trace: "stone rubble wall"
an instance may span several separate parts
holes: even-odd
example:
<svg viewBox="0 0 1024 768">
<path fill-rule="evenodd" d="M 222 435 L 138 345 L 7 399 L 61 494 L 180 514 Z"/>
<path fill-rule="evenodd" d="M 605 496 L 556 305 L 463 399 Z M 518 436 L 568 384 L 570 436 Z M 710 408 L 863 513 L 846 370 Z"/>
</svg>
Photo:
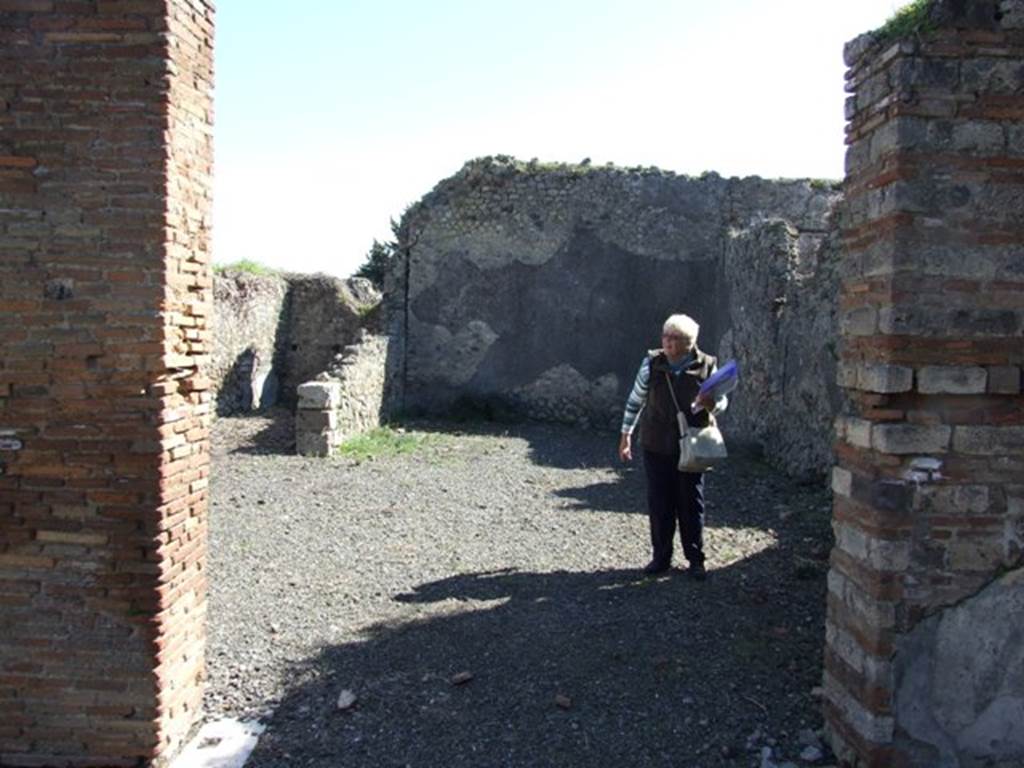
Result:
<svg viewBox="0 0 1024 768">
<path fill-rule="evenodd" d="M 618 429 L 623 405 L 645 351 L 658 345 L 661 324 L 669 313 L 684 311 L 701 322 L 700 347 L 725 359 L 738 356 L 743 382 L 722 425 L 731 441 L 763 444 L 770 459 L 795 473 L 823 475 L 831 459 L 827 430 L 838 394 L 834 383 L 835 351 L 832 302 L 835 291 L 833 209 L 840 196 L 827 182 L 724 179 L 712 173 L 694 179 L 657 170 L 536 164 L 502 157 L 472 161 L 409 210 L 399 227 L 403 246 L 387 287 L 388 325 L 397 377 L 393 407 L 403 412 L 525 417 Z"/>
<path fill-rule="evenodd" d="M 370 431 L 386 420 L 385 397 L 388 339 L 385 335 L 364 331 L 358 341 L 347 347 L 333 367 L 314 380 L 299 385 L 296 415 L 296 450 L 300 455 L 317 456 L 328 456 L 347 438 Z"/>
<path fill-rule="evenodd" d="M 210 370 L 219 414 L 226 415 L 257 409 L 275 404 L 280 392 L 280 378 L 284 363 L 288 334 L 286 306 L 289 294 L 289 282 L 281 275 L 256 275 L 244 272 L 229 271 L 216 275 L 214 282 L 213 354 Z"/>
<path fill-rule="evenodd" d="M 228 415 L 276 404 L 296 405 L 297 387 L 334 365 L 365 329 L 376 322 L 374 308 L 380 303 L 380 294 L 363 278 L 339 279 L 322 275 L 280 274 L 255 275 L 250 273 L 229 270 L 215 277 L 215 343 L 210 371 L 219 414 Z"/>
<path fill-rule="evenodd" d="M 839 253 L 837 231 L 805 236 L 783 219 L 766 219 L 747 229 L 730 232 L 724 263 L 732 324 L 723 337 L 719 351 L 721 358 L 742 361 L 742 388 L 732 399 L 727 415 L 728 431 L 764 448 L 765 455 L 792 477 L 811 479 L 832 463 L 831 427 L 841 401 L 836 379 L 836 272 Z"/>
<path fill-rule="evenodd" d="M 886 42 L 869 33 L 848 44 L 848 143 L 839 303 L 841 360 L 838 373 L 849 407 L 836 423 L 836 466 L 833 471 L 835 547 L 831 557 L 824 675 L 825 709 L 830 742 L 844 764 L 863 766 L 1024 766 L 1024 663 L 1021 656 L 1024 594 L 1024 157 L 1024 4 L 1019 0 L 958 2 L 941 0 L 928 7 L 934 30 L 907 40 Z"/>
</svg>

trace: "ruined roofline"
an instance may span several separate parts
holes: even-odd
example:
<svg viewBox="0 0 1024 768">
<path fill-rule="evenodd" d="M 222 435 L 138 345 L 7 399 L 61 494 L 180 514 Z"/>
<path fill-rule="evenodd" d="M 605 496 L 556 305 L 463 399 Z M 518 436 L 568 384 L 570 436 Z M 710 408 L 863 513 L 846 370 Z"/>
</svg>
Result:
<svg viewBox="0 0 1024 768">
<path fill-rule="evenodd" d="M 409 241 L 409 224 L 418 219 L 421 213 L 450 198 L 462 194 L 465 189 L 478 187 L 490 179 L 500 185 L 516 179 L 548 177 L 554 181 L 574 182 L 578 180 L 592 181 L 602 178 L 621 182 L 631 179 L 649 179 L 660 178 L 671 182 L 718 185 L 728 188 L 749 185 L 776 185 L 782 187 L 802 185 L 839 195 L 842 190 L 842 180 L 805 177 L 781 178 L 767 178 L 756 175 L 724 177 L 715 171 L 706 171 L 697 177 L 651 166 L 622 167 L 611 164 L 593 165 L 586 161 L 578 163 L 524 161 L 509 155 L 501 154 L 470 159 L 455 173 L 437 182 L 431 190 L 407 207 L 401 217 L 399 228 L 401 242 Z"/>
<path fill-rule="evenodd" d="M 533 174 L 548 174 L 572 176 L 587 176 L 593 174 L 603 174 L 631 176 L 658 176 L 690 181 L 721 180 L 733 182 L 806 183 L 815 183 L 838 186 L 842 180 L 838 179 L 803 177 L 763 177 L 757 174 L 725 177 L 713 170 L 707 170 L 697 175 L 681 173 L 655 166 L 620 166 L 610 162 L 602 165 L 590 164 L 589 158 L 577 163 L 557 161 L 541 161 L 535 158 L 525 162 L 513 156 L 499 154 L 473 158 L 466 161 L 460 170 L 439 182 L 435 189 L 449 182 L 481 174 L 510 175 L 514 173 Z"/>
</svg>

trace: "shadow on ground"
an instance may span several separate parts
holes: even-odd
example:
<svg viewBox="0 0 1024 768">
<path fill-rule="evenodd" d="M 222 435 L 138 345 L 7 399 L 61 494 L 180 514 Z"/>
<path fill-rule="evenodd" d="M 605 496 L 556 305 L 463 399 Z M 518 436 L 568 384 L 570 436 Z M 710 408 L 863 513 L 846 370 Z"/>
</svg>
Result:
<svg viewBox="0 0 1024 768">
<path fill-rule="evenodd" d="M 398 766 L 758 766 L 758 749 L 770 736 L 784 756 L 796 757 L 798 729 L 820 726 L 819 702 L 810 694 L 821 678 L 828 541 L 827 495 L 823 488 L 795 487 L 760 463 L 738 459 L 708 479 L 709 533 L 720 545 L 709 581 L 697 584 L 678 571 L 659 579 L 643 579 L 633 570 L 539 573 L 510 570 L 457 574 L 390 597 L 397 602 L 423 608 L 424 618 L 367 627 L 358 641 L 327 647 L 293 667 L 288 688 L 254 754 L 252 765 Z M 557 514 L 605 511 L 643 514 L 643 479 L 639 468 L 617 468 L 612 479 L 560 492 L 571 504 Z M 529 429 L 533 462 L 553 461 L 560 467 L 611 465 L 615 438 L 582 440 L 557 429 L 551 434 Z M 729 540 L 747 534 L 774 542 L 742 560 L 728 557 Z M 359 698 L 351 709 L 338 710 L 337 697 L 347 689 Z M 550 441 L 568 440 L 571 451 Z M 458 685 L 460 672 L 472 677 Z M 499 431 L 517 434 L 514 425 Z"/>
</svg>

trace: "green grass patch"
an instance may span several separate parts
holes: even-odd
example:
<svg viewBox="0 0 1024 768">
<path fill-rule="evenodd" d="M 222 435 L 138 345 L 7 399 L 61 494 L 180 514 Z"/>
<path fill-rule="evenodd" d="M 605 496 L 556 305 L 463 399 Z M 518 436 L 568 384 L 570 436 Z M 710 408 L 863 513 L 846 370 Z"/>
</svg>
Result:
<svg viewBox="0 0 1024 768">
<path fill-rule="evenodd" d="M 277 274 L 277 271 L 259 262 L 252 260 L 245 259 L 226 264 L 215 264 L 213 268 L 215 274 L 223 274 L 227 272 L 243 272 L 255 275 L 266 276 Z"/>
<path fill-rule="evenodd" d="M 412 434 L 390 427 L 379 427 L 365 434 L 353 437 L 343 442 L 337 449 L 339 455 L 359 461 L 363 461 L 381 457 L 393 456 L 412 453 L 423 447 L 430 439 L 428 435 L 420 434 Z"/>
<path fill-rule="evenodd" d="M 875 37 L 882 41 L 894 41 L 931 31 L 933 25 L 929 18 L 929 11 L 933 0 L 915 0 L 897 10 L 886 22 L 882 27 L 875 31 Z"/>
</svg>

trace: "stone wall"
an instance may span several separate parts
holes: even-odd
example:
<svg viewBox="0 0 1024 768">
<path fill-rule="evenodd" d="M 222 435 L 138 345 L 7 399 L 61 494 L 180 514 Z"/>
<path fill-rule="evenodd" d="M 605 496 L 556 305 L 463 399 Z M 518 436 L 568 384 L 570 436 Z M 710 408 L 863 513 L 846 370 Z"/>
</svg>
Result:
<svg viewBox="0 0 1024 768">
<path fill-rule="evenodd" d="M 286 348 L 282 381 L 282 391 L 288 404 L 294 404 L 297 387 L 302 383 L 312 379 L 340 360 L 346 348 L 360 338 L 362 330 L 376 323 L 374 311 L 381 299 L 379 292 L 365 278 L 351 278 L 343 280 L 321 275 L 291 275 L 289 279 L 290 286 L 287 323 L 289 338 Z"/>
<path fill-rule="evenodd" d="M 661 322 L 672 312 L 685 311 L 701 321 L 701 347 L 724 358 L 736 354 L 743 370 L 743 386 L 725 423 L 733 441 L 766 442 L 770 457 L 789 468 L 823 475 L 830 457 L 827 433 L 836 400 L 833 313 L 835 249 L 830 215 L 839 195 L 827 183 L 722 178 L 712 173 L 694 179 L 652 169 L 541 165 L 504 158 L 485 158 L 468 164 L 407 212 L 399 229 L 403 245 L 388 288 L 393 357 L 400 373 L 396 407 L 407 412 L 439 413 L 468 408 L 477 413 L 517 415 L 617 429 L 625 399 L 645 350 L 658 345 Z"/>
<path fill-rule="evenodd" d="M 199 711 L 203 668 L 209 381 L 201 371 L 209 353 L 208 182 L 211 173 L 212 7 L 202 0 L 107 0 L 96 3 L 0 0 L 0 355 L 0 765 L 127 766 L 147 764 L 176 749 Z"/>
<path fill-rule="evenodd" d="M 214 351 L 210 372 L 219 414 L 229 415 L 279 403 L 295 406 L 297 386 L 338 363 L 348 347 L 361 337 L 362 332 L 376 321 L 375 309 L 382 299 L 370 282 L 361 278 L 339 279 L 327 276 L 287 273 L 258 275 L 229 269 L 215 278 Z"/>
<path fill-rule="evenodd" d="M 280 382 L 288 341 L 287 311 L 288 281 L 281 275 L 255 275 L 250 273 L 228 270 L 214 278 L 213 352 L 210 371 L 219 415 L 228 415 L 274 405 L 280 392 Z"/>
<path fill-rule="evenodd" d="M 932 3 L 928 14 L 937 29 L 901 42 L 886 42 L 867 34 L 848 45 L 848 148 L 840 306 L 841 348 L 840 381 L 849 393 L 849 411 L 837 421 L 837 466 L 833 471 L 835 548 L 831 560 L 825 665 L 826 712 L 832 745 L 846 763 L 871 766 L 1018 766 L 1024 764 L 1024 680 L 1021 647 L 1024 574 L 1024 399 L 1021 394 L 1024 342 L 1024 5 L 1020 2 L 943 2 Z"/>
<path fill-rule="evenodd" d="M 313 380 L 299 385 L 296 418 L 296 449 L 300 455 L 327 456 L 347 438 L 370 431 L 388 419 L 385 401 L 387 377 L 388 338 L 384 335 L 363 330 L 357 341 L 347 347 L 332 367 Z"/>
<path fill-rule="evenodd" d="M 808 479 L 818 476 L 832 463 L 830 431 L 842 398 L 835 382 L 837 350 L 836 310 L 838 239 L 836 229 L 807 243 L 807 237 L 785 220 L 768 218 L 747 229 L 730 233 L 724 260 L 731 325 L 723 337 L 719 352 L 723 359 L 735 358 L 743 363 L 742 388 L 733 396 L 727 416 L 728 432 L 764 448 L 766 455 L 792 477 Z"/>
</svg>

